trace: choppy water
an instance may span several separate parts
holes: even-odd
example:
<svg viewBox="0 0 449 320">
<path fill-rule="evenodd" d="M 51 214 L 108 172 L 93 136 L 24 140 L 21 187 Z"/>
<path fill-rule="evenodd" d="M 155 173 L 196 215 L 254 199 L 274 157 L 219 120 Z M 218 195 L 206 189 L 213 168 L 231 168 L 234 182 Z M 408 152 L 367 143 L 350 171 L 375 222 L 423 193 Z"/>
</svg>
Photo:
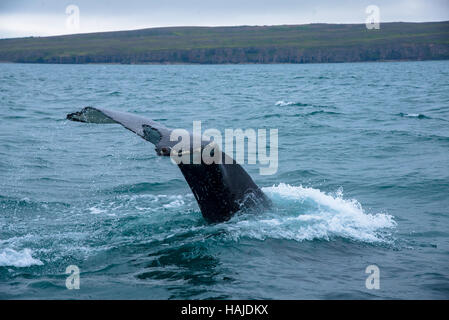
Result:
<svg viewBox="0 0 449 320">
<path fill-rule="evenodd" d="M 131 298 L 135 299 L 272 298 L 276 299 L 385 298 L 449 298 L 449 62 L 383 63 L 294 65 L 158 66 L 0 64 L 0 298 Z M 244 166 L 273 201 L 273 209 L 257 215 L 239 215 L 225 223 L 209 225 L 203 220 L 197 205 L 179 170 L 166 158 L 157 157 L 151 145 L 118 125 L 89 125 L 65 121 L 65 115 L 87 105 L 99 106 L 146 115 L 171 127 L 192 128 L 192 120 L 203 120 L 203 128 L 279 128 L 279 171 L 274 176 L 261 176 L 257 166 Z M 81 271 L 81 290 L 67 290 L 65 284 L 67 265 L 78 265 Z M 380 268 L 380 290 L 367 290 L 365 267 L 373 264 Z"/>
</svg>

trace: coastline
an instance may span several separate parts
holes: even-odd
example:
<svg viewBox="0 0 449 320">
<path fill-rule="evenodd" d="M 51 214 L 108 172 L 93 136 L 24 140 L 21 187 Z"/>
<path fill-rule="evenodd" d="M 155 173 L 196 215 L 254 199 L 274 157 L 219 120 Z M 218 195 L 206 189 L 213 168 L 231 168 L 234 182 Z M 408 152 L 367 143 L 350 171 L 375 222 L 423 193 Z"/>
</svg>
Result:
<svg viewBox="0 0 449 320">
<path fill-rule="evenodd" d="M 316 62 L 294 63 L 228 63 L 186 63 L 176 62 L 156 63 L 152 62 L 146 63 L 110 63 L 104 62 L 100 63 L 63 63 L 41 62 L 22 62 L 4 61 L 0 61 L 0 64 L 30 64 L 53 65 L 124 65 L 128 66 L 130 65 L 143 66 L 147 65 L 148 66 L 177 66 L 181 65 L 190 66 L 196 66 L 200 65 L 209 66 L 215 66 L 238 65 L 299 65 L 322 64 L 339 64 L 382 63 L 414 62 L 441 61 L 445 61 L 449 60 L 449 58 L 444 59 L 425 59 L 421 60 L 411 59 L 386 60 L 366 61 L 357 61 L 335 62 Z"/>
<path fill-rule="evenodd" d="M 284 64 L 368 62 L 383 61 L 416 61 L 449 59 L 449 21 L 440 22 L 406 23 L 383 23 L 379 30 L 367 30 L 365 24 L 321 24 L 242 27 L 180 27 L 158 28 L 100 33 L 91 33 L 48 37 L 0 39 L 0 62 L 71 64 L 172 64 L 176 65 L 191 64 Z"/>
</svg>

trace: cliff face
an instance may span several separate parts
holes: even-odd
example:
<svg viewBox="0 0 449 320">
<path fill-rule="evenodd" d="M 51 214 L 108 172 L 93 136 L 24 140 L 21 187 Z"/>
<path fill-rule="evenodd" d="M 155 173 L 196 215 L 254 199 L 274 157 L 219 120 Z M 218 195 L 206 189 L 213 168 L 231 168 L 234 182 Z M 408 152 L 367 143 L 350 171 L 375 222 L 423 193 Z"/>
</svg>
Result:
<svg viewBox="0 0 449 320">
<path fill-rule="evenodd" d="M 191 63 L 212 64 L 235 63 L 300 63 L 345 62 L 396 60 L 416 60 L 449 59 L 449 21 L 438 23 L 399 23 L 383 24 L 381 30 L 369 31 L 362 25 L 312 25 L 298 26 L 197 28 L 193 27 L 148 29 L 136 31 L 89 34 L 41 38 L 8 39 L 0 40 L 0 61 L 41 63 Z"/>
<path fill-rule="evenodd" d="M 47 57 L 28 55 L 19 56 L 11 60 L 15 62 L 62 63 L 120 63 L 124 64 L 157 63 L 161 64 L 168 63 L 222 64 L 255 63 L 322 63 L 345 62 L 380 61 L 393 60 L 416 60 L 449 59 L 449 45 L 433 44 L 411 44 L 382 46 L 345 47 L 308 49 L 290 47 L 284 48 L 273 47 L 263 48 L 229 48 L 151 51 L 142 54 L 92 55 L 53 56 Z"/>
</svg>

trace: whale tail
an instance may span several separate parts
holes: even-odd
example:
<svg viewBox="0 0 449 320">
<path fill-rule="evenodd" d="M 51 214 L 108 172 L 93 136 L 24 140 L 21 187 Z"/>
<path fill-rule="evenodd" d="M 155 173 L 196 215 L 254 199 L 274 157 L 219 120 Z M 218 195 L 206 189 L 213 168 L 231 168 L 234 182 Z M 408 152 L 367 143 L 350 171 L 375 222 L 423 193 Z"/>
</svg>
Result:
<svg viewBox="0 0 449 320">
<path fill-rule="evenodd" d="M 222 163 L 213 163 L 207 164 L 202 161 L 198 164 L 188 163 L 179 163 L 178 166 L 192 191 L 198 203 L 203 216 L 208 222 L 221 222 L 230 219 L 234 213 L 242 209 L 258 207 L 266 207 L 270 205 L 270 201 L 241 166 L 233 159 L 222 152 Z M 117 123 L 155 145 L 155 149 L 158 155 L 169 156 L 172 148 L 179 141 L 172 141 L 170 137 L 172 130 L 150 119 L 124 112 L 114 111 L 101 108 L 85 107 L 80 111 L 66 115 L 68 120 L 80 122 L 103 124 Z M 211 141 L 201 141 L 202 148 Z M 194 150 L 190 149 L 189 153 L 193 156 Z M 190 134 L 190 140 L 194 136 Z"/>
<path fill-rule="evenodd" d="M 101 108 L 85 107 L 81 111 L 68 114 L 67 119 L 72 121 L 88 123 L 105 124 L 114 124 L 112 123 L 120 124 L 129 130 L 135 133 L 144 139 L 152 143 L 156 146 L 156 151 L 160 155 L 160 151 L 170 143 L 170 136 L 171 130 L 160 124 L 152 120 L 129 113 L 109 110 Z"/>
</svg>

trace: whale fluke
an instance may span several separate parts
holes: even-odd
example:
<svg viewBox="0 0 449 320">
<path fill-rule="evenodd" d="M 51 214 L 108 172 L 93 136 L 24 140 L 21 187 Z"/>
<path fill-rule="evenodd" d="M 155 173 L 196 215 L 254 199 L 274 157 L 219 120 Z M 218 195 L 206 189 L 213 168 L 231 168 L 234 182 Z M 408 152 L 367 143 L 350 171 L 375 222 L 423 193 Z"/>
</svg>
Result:
<svg viewBox="0 0 449 320">
<path fill-rule="evenodd" d="M 207 222 L 221 222 L 230 219 L 234 213 L 240 210 L 258 207 L 264 208 L 270 205 L 270 201 L 267 197 L 253 181 L 246 171 L 233 159 L 221 151 L 222 157 L 221 163 L 215 163 L 207 164 L 202 161 L 198 164 L 191 164 L 179 163 L 178 166 L 192 191 L 198 203 L 203 216 Z M 152 120 L 130 113 L 108 110 L 103 108 L 85 107 L 80 111 L 66 115 L 68 120 L 80 122 L 103 124 L 117 123 L 140 136 L 144 139 L 154 144 L 157 154 L 163 156 L 170 156 L 171 148 L 179 141 L 170 141 L 170 134 L 174 131 Z M 202 141 L 200 146 L 205 147 L 210 141 Z M 190 144 L 190 153 L 193 157 L 193 144 Z M 190 140 L 194 139 L 191 133 Z"/>
</svg>

